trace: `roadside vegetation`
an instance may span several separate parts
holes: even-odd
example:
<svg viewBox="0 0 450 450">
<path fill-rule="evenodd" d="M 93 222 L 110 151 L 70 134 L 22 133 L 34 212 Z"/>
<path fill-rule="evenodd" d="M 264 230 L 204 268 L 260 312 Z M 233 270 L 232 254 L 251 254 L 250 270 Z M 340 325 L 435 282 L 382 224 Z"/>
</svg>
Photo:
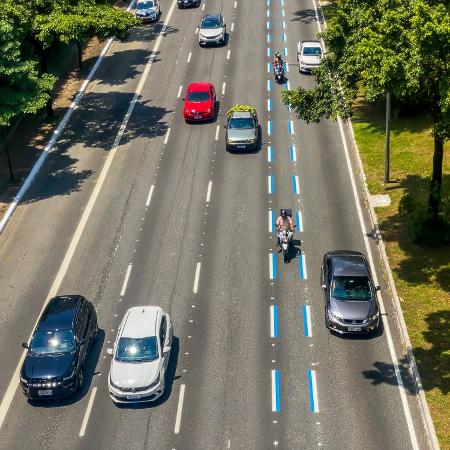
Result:
<svg viewBox="0 0 450 450">
<path fill-rule="evenodd" d="M 10 126 L 22 115 L 39 113 L 45 108 L 48 116 L 53 116 L 52 91 L 57 81 L 58 65 L 52 67 L 50 56 L 63 52 L 73 46 L 77 48 L 79 68 L 82 68 L 82 47 L 89 39 L 96 37 L 101 40 L 114 36 L 122 39 L 126 38 L 130 29 L 139 23 L 132 14 L 113 6 L 109 0 L 0 0 L 0 131 L 3 141 L 1 145 L 7 152 L 6 137 Z M 8 154 L 11 178 L 13 178 L 13 172 Z"/>
<path fill-rule="evenodd" d="M 442 449 L 450 449 L 450 157 L 450 5 L 444 0 L 340 0 L 325 3 L 322 8 L 328 23 L 327 29 L 322 35 L 328 51 L 321 68 L 313 72 L 318 86 L 313 89 L 297 89 L 283 92 L 283 99 L 305 122 L 317 122 L 324 118 L 351 118 L 371 194 L 389 194 L 392 205 L 376 210 L 423 385 Z M 390 183 L 384 183 L 385 99 L 388 91 L 393 97 L 393 118 L 391 122 L 391 166 Z"/>
</svg>

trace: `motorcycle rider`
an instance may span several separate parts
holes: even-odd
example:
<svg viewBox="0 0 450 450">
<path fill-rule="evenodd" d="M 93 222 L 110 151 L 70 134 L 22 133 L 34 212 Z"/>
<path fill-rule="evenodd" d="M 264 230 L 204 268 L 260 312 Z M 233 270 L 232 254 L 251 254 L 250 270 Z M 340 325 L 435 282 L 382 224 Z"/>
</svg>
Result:
<svg viewBox="0 0 450 450">
<path fill-rule="evenodd" d="M 280 246 L 281 242 L 281 233 L 283 230 L 287 230 L 289 229 L 293 234 L 294 230 L 294 225 L 291 217 L 287 215 L 287 211 L 285 209 L 281 209 L 280 211 L 280 215 L 276 220 L 277 242 L 276 246 Z"/>
<path fill-rule="evenodd" d="M 279 65 L 283 65 L 283 61 L 279 52 L 278 51 L 274 53 L 274 58 L 273 62 L 275 68 L 276 67 Z"/>
</svg>

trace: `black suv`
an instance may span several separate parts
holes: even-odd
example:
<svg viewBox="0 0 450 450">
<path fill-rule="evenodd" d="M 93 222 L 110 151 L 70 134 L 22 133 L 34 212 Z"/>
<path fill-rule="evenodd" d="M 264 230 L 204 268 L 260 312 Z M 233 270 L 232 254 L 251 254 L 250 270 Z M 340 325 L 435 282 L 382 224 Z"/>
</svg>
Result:
<svg viewBox="0 0 450 450">
<path fill-rule="evenodd" d="M 380 322 L 379 309 L 376 292 L 380 288 L 374 285 L 371 277 L 369 265 L 365 256 L 359 252 L 351 251 L 331 251 L 324 255 L 322 267 L 321 281 L 325 296 L 325 323 L 330 330 L 340 333 L 367 333 L 377 331 Z"/>
<path fill-rule="evenodd" d="M 92 304 L 82 296 L 76 295 L 54 297 L 49 302 L 44 311 L 32 336 L 30 344 L 22 343 L 23 347 L 28 349 L 20 374 L 20 382 L 23 393 L 30 399 L 52 399 L 66 396 L 77 391 L 83 385 L 83 368 L 89 349 L 98 336 L 98 329 L 96 313 Z"/>
</svg>

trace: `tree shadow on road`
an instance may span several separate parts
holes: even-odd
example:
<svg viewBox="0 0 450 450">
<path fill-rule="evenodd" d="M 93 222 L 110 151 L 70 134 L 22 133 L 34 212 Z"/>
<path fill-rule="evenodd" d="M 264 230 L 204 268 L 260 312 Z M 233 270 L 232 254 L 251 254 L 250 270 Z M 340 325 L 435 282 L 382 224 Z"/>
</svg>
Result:
<svg viewBox="0 0 450 450">
<path fill-rule="evenodd" d="M 302 9 L 304 10 L 299 10 L 293 13 L 295 17 L 290 21 L 297 21 L 302 23 L 309 24 L 317 22 L 317 20 L 316 13 L 314 9 Z"/>
<path fill-rule="evenodd" d="M 133 97 L 133 93 L 99 93 L 89 92 L 78 107 L 55 147 L 54 151 L 49 154 L 43 169 L 24 199 L 24 203 L 31 203 L 56 196 L 69 195 L 74 192 L 80 191 L 84 182 L 93 176 L 94 170 L 77 168 L 78 160 L 77 153 L 88 151 L 103 151 L 108 152 L 112 149 L 122 123 Z M 153 106 L 150 101 L 142 101 L 139 97 L 120 140 L 120 145 L 128 144 L 136 139 L 150 139 L 162 136 L 166 133 L 168 126 L 164 119 L 172 111 L 165 108 Z"/>
<path fill-rule="evenodd" d="M 429 391 L 438 388 L 442 394 L 447 395 L 450 391 L 450 310 L 443 310 L 428 314 L 425 319 L 427 325 L 427 329 L 421 333 L 426 342 L 423 346 L 414 348 L 413 352 L 421 378 L 423 389 Z M 390 362 L 384 362 L 378 361 L 373 363 L 374 369 L 361 372 L 365 378 L 372 380 L 372 384 L 376 385 L 383 384 L 397 385 L 398 384 L 393 364 Z M 417 389 L 409 367 L 409 362 L 406 356 L 399 360 L 399 367 L 404 386 L 411 395 L 417 394 Z"/>
</svg>

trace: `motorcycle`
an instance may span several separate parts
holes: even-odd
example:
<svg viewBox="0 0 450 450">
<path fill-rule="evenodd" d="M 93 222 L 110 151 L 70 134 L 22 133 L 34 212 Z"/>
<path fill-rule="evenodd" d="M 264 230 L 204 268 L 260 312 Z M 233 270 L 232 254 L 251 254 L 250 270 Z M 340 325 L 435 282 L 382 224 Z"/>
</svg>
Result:
<svg viewBox="0 0 450 450">
<path fill-rule="evenodd" d="M 289 260 L 290 256 L 290 251 L 292 243 L 292 239 L 294 234 L 292 230 L 288 229 L 283 229 L 278 232 L 278 236 L 284 259 L 285 262 Z"/>
<path fill-rule="evenodd" d="M 281 83 L 283 82 L 284 78 L 284 65 L 280 63 L 274 66 L 274 75 L 276 82 Z"/>
</svg>

